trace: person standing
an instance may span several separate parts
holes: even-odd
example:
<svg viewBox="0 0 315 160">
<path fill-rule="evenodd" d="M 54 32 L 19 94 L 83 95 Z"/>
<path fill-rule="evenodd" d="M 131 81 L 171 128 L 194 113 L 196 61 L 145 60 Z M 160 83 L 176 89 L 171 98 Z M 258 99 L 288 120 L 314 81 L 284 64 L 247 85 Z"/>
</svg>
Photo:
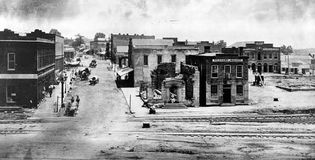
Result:
<svg viewBox="0 0 315 160">
<path fill-rule="evenodd" d="M 76 101 L 79 105 L 80 99 L 78 95 L 77 94 L 76 99 Z"/>
</svg>

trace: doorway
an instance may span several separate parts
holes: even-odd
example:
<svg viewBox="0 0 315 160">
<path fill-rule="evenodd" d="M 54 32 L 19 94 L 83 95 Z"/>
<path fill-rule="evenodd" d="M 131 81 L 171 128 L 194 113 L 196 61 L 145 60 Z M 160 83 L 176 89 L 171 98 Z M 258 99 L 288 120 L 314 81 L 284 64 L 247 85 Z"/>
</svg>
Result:
<svg viewBox="0 0 315 160">
<path fill-rule="evenodd" d="M 169 98 L 171 103 L 174 103 L 178 102 L 178 97 L 177 93 L 178 91 L 178 87 L 174 85 L 169 88 L 170 93 L 170 97 Z"/>
<path fill-rule="evenodd" d="M 269 65 L 269 72 L 272 73 L 273 71 L 273 65 Z"/>
<path fill-rule="evenodd" d="M 268 64 L 266 63 L 264 63 L 264 67 L 263 68 L 264 72 L 268 72 Z"/>
<path fill-rule="evenodd" d="M 231 85 L 223 85 L 223 103 L 231 103 Z"/>
<path fill-rule="evenodd" d="M 257 72 L 261 74 L 262 72 L 262 65 L 259 63 L 258 62 Z"/>
<path fill-rule="evenodd" d="M 253 70 L 251 71 L 256 72 L 256 67 L 255 63 L 252 63 L 252 67 L 251 65 L 252 69 Z"/>
</svg>

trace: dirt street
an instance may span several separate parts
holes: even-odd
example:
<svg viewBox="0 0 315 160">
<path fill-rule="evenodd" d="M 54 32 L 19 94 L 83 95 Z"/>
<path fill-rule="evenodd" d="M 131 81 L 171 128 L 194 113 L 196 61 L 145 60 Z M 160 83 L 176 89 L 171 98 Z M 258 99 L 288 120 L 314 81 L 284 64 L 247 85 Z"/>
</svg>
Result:
<svg viewBox="0 0 315 160">
<path fill-rule="evenodd" d="M 308 115 L 291 117 L 261 116 L 251 113 L 245 115 L 235 112 L 219 115 L 212 114 L 194 117 L 190 115 L 193 109 L 188 110 L 176 116 L 170 116 L 174 111 L 162 114 L 150 115 L 146 114 L 142 117 L 136 117 L 129 114 L 127 102 L 120 89 L 116 88 L 113 72 L 108 70 L 109 63 L 102 60 L 97 60 L 97 67 L 92 69 L 92 75 L 99 76 L 99 83 L 93 86 L 89 85 L 88 81 L 76 81 L 71 92 L 73 96 L 79 95 L 81 100 L 78 115 L 74 117 L 47 117 L 39 119 L 34 118 L 18 122 L 14 121 L 10 122 L 0 121 L 0 159 L 121 159 L 246 159 L 299 159 L 315 157 L 315 133 L 314 116 Z M 82 58 L 84 66 L 88 65 L 92 58 L 87 59 Z M 151 124 L 150 128 L 142 128 L 143 121 Z"/>
<path fill-rule="evenodd" d="M 72 95 L 79 95 L 81 100 L 77 117 L 50 117 L 44 118 L 45 123 L 24 124 L 24 123 L 12 125 L 13 124 L 4 124 L 0 125 L 1 129 L 13 129 L 28 130 L 27 134 L 0 134 L 0 159 L 74 159 L 91 159 L 95 158 L 101 149 L 114 142 L 116 140 L 104 133 L 116 128 L 124 128 L 129 127 L 124 125 L 121 121 L 126 121 L 127 102 L 121 93 L 116 87 L 115 83 L 113 80 L 113 72 L 107 70 L 105 61 L 98 61 L 98 65 L 96 68 L 92 68 L 92 75 L 98 76 L 100 80 L 99 83 L 94 86 L 89 85 L 87 81 L 76 81 L 72 91 Z M 112 143 L 102 143 L 94 138 L 102 139 L 104 141 L 109 141 Z M 86 67 L 91 60 L 92 59 L 85 59 L 84 64 Z"/>
</svg>

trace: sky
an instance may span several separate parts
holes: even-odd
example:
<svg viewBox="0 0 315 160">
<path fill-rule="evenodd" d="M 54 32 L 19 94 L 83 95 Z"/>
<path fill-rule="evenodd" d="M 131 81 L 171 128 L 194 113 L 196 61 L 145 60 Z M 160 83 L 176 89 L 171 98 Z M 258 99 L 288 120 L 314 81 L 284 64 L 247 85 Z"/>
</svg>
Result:
<svg viewBox="0 0 315 160">
<path fill-rule="evenodd" d="M 19 33 L 30 32 L 38 28 L 48 33 L 53 27 L 62 33 L 63 37 L 74 38 L 77 33 L 92 39 L 97 31 L 104 33 L 108 36 L 112 33 L 121 33 L 154 35 L 158 38 L 167 37 L 177 37 L 181 40 L 198 41 L 214 41 L 225 40 L 228 45 L 240 41 L 264 41 L 270 43 L 274 43 L 275 46 L 286 45 L 292 45 L 294 49 L 303 48 L 315 48 L 315 0 L 0 0 L 0 30 L 7 28 Z"/>
</svg>

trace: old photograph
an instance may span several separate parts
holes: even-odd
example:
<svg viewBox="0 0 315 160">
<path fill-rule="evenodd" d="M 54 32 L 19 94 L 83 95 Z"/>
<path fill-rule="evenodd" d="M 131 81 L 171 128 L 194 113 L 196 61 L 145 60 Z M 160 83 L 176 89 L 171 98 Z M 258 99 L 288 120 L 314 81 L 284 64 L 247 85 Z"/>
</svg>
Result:
<svg viewBox="0 0 315 160">
<path fill-rule="evenodd" d="M 104 159 L 141 160 L 205 160 L 308 159 L 315 159 L 315 1 L 311 0 L 0 0 L 0 160 L 89 160 Z"/>
</svg>

